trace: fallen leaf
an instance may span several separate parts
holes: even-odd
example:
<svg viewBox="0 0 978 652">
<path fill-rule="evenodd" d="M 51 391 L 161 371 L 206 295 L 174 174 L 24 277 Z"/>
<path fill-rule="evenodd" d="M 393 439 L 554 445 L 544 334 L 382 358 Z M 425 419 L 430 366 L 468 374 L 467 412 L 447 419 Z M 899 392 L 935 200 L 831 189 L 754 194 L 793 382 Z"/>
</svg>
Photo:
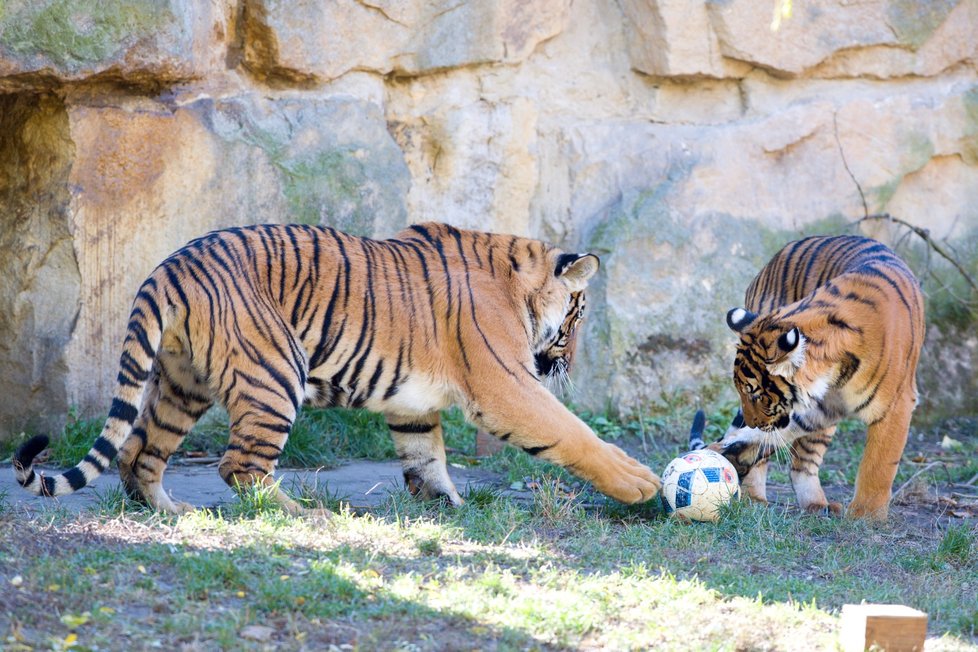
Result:
<svg viewBox="0 0 978 652">
<path fill-rule="evenodd" d="M 963 447 L 963 443 L 950 437 L 945 435 L 941 443 L 941 447 L 945 450 L 955 450 L 959 449 Z"/>
<path fill-rule="evenodd" d="M 87 611 L 78 615 L 66 613 L 61 616 L 60 621 L 70 629 L 75 629 L 88 623 L 91 617 L 91 613 Z"/>
</svg>

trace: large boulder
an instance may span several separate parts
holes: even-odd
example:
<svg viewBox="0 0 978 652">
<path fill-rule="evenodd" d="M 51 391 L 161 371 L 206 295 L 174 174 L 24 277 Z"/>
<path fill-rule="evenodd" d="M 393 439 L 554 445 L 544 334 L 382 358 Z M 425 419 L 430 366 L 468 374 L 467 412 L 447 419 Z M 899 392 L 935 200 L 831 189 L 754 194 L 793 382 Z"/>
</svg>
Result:
<svg viewBox="0 0 978 652">
<path fill-rule="evenodd" d="M 74 253 L 69 214 L 69 177 L 74 150 L 70 136 L 68 116 L 63 103 L 51 95 L 27 97 L 0 96 L 0 197 L 3 203 L 0 218 L 0 279 L 0 370 L 5 384 L 0 396 L 0 436 L 29 429 L 57 428 L 63 419 L 68 403 L 66 382 L 67 366 L 64 352 L 80 308 L 80 276 Z"/>
<path fill-rule="evenodd" d="M 4 100 L 0 190 L 12 212 L 0 231 L 5 282 L 0 296 L 5 342 L 0 364 L 15 387 L 0 398 L 4 429 L 56 424 L 70 405 L 99 406 L 111 395 L 123 335 L 134 293 L 144 278 L 163 258 L 188 240 L 218 227 L 266 222 L 326 223 L 363 235 L 391 235 L 406 224 L 407 170 L 375 104 L 335 97 L 271 100 L 248 94 L 215 100 L 199 99 L 171 106 L 143 99 L 132 99 L 109 106 L 63 103 L 52 96 L 30 101 L 10 96 Z"/>
<path fill-rule="evenodd" d="M 975 40 L 976 6 L 967 0 L 942 0 L 921 3 L 904 0 L 870 0 L 866 2 L 835 1 L 815 3 L 793 3 L 792 15 L 772 20 L 771 8 L 781 8 L 780 2 L 763 7 L 749 0 L 725 0 L 707 3 L 711 26 L 717 36 L 720 50 L 724 56 L 746 62 L 780 75 L 846 76 L 895 77 L 910 75 L 933 75 L 961 62 L 974 61 L 976 54 Z"/>
<path fill-rule="evenodd" d="M 36 88 L 47 88 L 84 80 L 122 82 L 128 85 L 155 88 L 202 76 L 223 67 L 223 42 L 226 29 L 224 14 L 215 10 L 215 5 L 187 0 L 10 0 L 0 5 L 0 92 Z"/>
<path fill-rule="evenodd" d="M 514 63 L 524 61 L 539 43 L 558 34 L 565 21 L 569 0 L 508 0 L 501 2 L 456 3 L 445 0 L 365 3 L 348 0 L 326 3 L 273 0 L 244 0 L 240 30 L 243 34 L 243 60 L 246 67 L 258 77 L 272 83 L 313 83 L 334 80 L 352 71 L 369 71 L 381 74 L 417 75 L 445 69 L 491 63 Z"/>
</svg>

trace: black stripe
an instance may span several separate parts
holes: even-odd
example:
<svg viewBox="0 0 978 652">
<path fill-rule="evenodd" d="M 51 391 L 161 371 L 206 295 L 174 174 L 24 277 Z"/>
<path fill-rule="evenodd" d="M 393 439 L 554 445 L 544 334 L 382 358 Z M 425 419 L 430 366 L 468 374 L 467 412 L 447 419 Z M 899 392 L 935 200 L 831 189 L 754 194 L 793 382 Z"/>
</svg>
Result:
<svg viewBox="0 0 978 652">
<path fill-rule="evenodd" d="M 86 486 L 87 482 L 84 474 L 81 469 L 76 466 L 70 469 L 63 474 L 63 476 L 70 486 L 73 491 L 76 491 Z"/>
<path fill-rule="evenodd" d="M 193 346 L 190 329 L 190 306 L 188 298 L 181 285 L 179 279 L 173 271 L 170 265 L 166 265 L 163 269 L 167 276 L 171 286 L 177 294 L 184 307 L 184 330 L 187 344 L 190 349 L 189 354 L 191 359 L 193 359 Z"/>
<path fill-rule="evenodd" d="M 108 417 L 118 419 L 126 422 L 130 424 L 134 423 L 138 415 L 138 410 L 136 406 L 119 398 L 113 398 L 110 410 Z"/>
<path fill-rule="evenodd" d="M 109 461 L 111 461 L 117 455 L 117 448 L 105 437 L 100 435 L 96 440 L 91 449 L 93 449 Z"/>
<path fill-rule="evenodd" d="M 858 333 L 862 333 L 862 329 L 859 327 L 851 325 L 843 319 L 834 314 L 829 314 L 828 319 L 827 318 L 828 324 L 840 329 L 852 331 Z"/>
<path fill-rule="evenodd" d="M 90 454 L 86 454 L 82 461 L 88 462 L 94 466 L 98 471 L 100 473 L 104 472 L 106 468 L 106 465 L 102 463 L 99 459 L 94 456 Z"/>
<path fill-rule="evenodd" d="M 33 469 L 31 469 L 27 477 L 22 481 L 20 481 L 21 486 L 26 487 L 30 485 L 34 480 L 36 475 Z"/>
<path fill-rule="evenodd" d="M 150 308 L 157 323 L 159 329 L 161 332 L 163 327 L 161 313 L 158 305 L 154 297 L 144 290 L 140 290 L 136 297 L 138 299 L 142 299 Z M 144 286 L 149 283 L 149 280 Z"/>
<path fill-rule="evenodd" d="M 861 363 L 859 358 L 850 352 L 846 352 L 844 361 L 841 365 L 838 377 L 835 383 L 836 387 L 840 388 L 847 384 L 857 371 Z"/>
<path fill-rule="evenodd" d="M 143 325 L 137 321 L 130 321 L 128 328 L 129 335 L 135 338 L 143 350 L 147 358 L 151 359 L 155 357 L 156 352 L 149 341 L 148 335 Z"/>
<path fill-rule="evenodd" d="M 387 424 L 391 431 L 400 433 L 419 434 L 430 432 L 434 430 L 437 424 L 412 423 L 404 424 Z"/>
<path fill-rule="evenodd" d="M 401 379 L 401 372 L 404 346 L 403 339 L 399 345 L 397 362 L 396 363 L 394 375 L 390 385 L 383 395 L 383 400 L 387 400 L 393 397 L 397 392 L 399 388 L 399 383 Z"/>
<path fill-rule="evenodd" d="M 533 456 L 537 456 L 541 453 L 554 447 L 557 444 L 552 444 L 548 445 L 531 447 L 522 447 L 524 451 Z"/>
</svg>

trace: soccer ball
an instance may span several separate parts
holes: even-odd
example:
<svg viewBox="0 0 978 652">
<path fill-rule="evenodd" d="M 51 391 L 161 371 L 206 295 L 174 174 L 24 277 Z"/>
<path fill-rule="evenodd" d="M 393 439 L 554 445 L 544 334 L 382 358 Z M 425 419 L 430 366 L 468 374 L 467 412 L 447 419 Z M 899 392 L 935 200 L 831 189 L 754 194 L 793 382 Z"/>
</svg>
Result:
<svg viewBox="0 0 978 652">
<path fill-rule="evenodd" d="M 670 515 L 695 521 L 717 521 L 719 517 L 719 509 L 733 498 L 739 496 L 739 483 L 737 474 L 730 462 L 717 452 L 707 449 L 701 449 L 689 452 L 671 461 L 662 475 L 661 499 L 665 512 Z"/>
</svg>

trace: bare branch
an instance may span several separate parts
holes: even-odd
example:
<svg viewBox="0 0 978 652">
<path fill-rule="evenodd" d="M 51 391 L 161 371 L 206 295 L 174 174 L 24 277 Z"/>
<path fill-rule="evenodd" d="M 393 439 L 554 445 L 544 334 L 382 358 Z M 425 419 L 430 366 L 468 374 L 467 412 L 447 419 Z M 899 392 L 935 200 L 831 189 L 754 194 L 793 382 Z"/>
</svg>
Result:
<svg viewBox="0 0 978 652">
<path fill-rule="evenodd" d="M 867 215 L 857 220 L 857 224 L 868 220 L 887 221 L 900 225 L 912 231 L 927 243 L 935 252 L 953 265 L 965 279 L 974 291 L 978 291 L 978 285 L 965 268 L 939 243 L 930 236 L 929 230 L 912 224 L 904 220 L 892 216 L 886 213 L 881 214 Z"/>
</svg>

